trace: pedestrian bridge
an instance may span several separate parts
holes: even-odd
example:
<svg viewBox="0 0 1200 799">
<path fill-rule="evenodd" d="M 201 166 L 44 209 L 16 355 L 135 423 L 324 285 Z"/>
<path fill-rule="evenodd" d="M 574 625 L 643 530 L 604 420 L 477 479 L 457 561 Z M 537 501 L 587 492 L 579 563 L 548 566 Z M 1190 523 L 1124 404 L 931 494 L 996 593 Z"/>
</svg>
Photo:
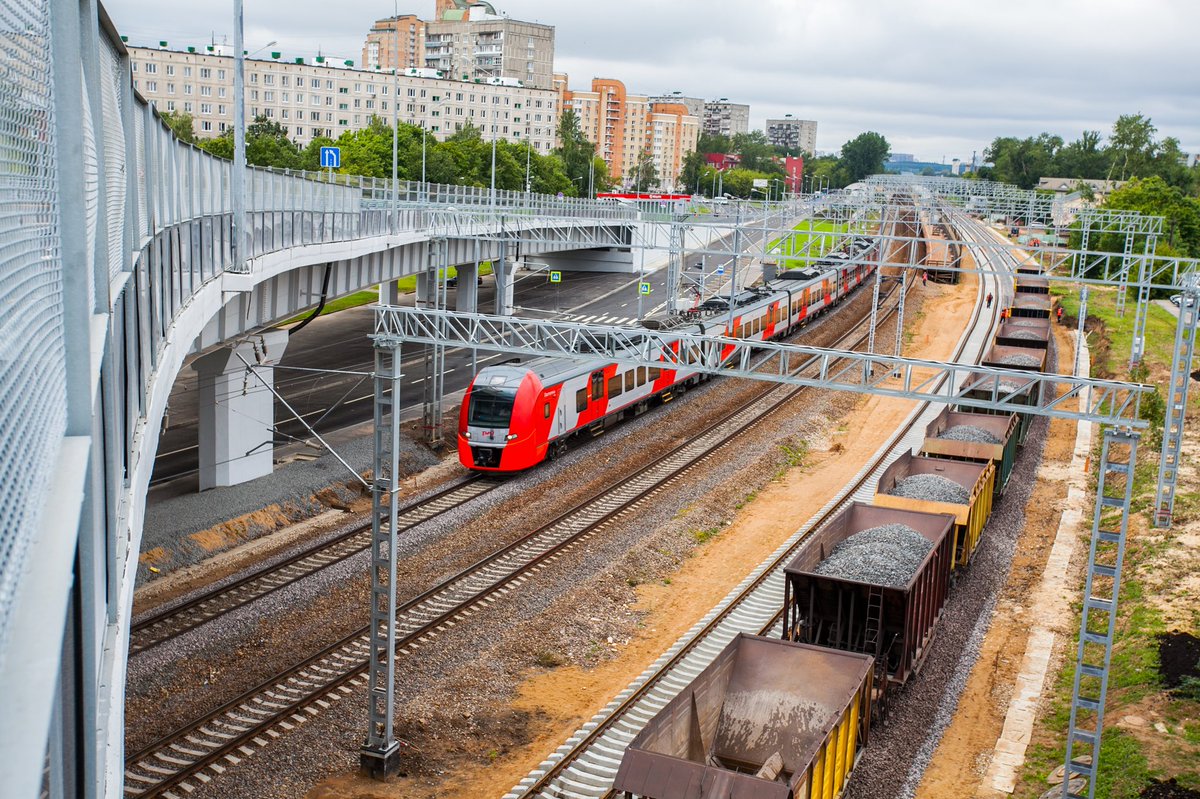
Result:
<svg viewBox="0 0 1200 799">
<path fill-rule="evenodd" d="M 91 0 L 2 0 L 0 9 L 0 273 L 4 277 L 0 337 L 0 476 L 7 492 L 0 520 L 0 763 L 5 797 L 122 795 L 125 652 L 147 491 L 167 396 L 187 354 L 224 342 L 242 342 L 199 360 L 217 378 L 245 368 L 230 353 L 277 360 L 287 337 L 262 330 L 332 297 L 450 265 L 460 265 L 459 307 L 475 309 L 473 270 L 482 261 L 495 261 L 500 302 L 516 253 L 506 252 L 501 231 L 520 231 L 522 258 L 630 242 L 637 209 L 563 197 L 241 168 L 180 141 L 132 87 L 129 57 L 103 7 Z M 270 451 L 207 469 L 206 485 L 229 484 L 270 468 Z M 219 413 L 209 415 L 210 461 L 242 431 Z M 245 186 L 244 213 L 233 207 L 238 184 Z M 431 281 L 420 282 L 417 302 L 429 297 Z"/>
</svg>

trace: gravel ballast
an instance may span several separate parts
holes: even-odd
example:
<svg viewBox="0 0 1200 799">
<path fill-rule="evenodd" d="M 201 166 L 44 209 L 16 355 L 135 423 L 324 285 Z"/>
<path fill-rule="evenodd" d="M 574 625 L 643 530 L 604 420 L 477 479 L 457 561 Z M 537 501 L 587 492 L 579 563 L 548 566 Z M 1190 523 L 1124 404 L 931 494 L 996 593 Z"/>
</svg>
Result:
<svg viewBox="0 0 1200 799">
<path fill-rule="evenodd" d="M 995 444 L 1001 444 L 1001 440 L 988 431 L 972 425 L 956 425 L 945 430 L 937 437 L 941 439 L 961 441 L 974 443 Z"/>
<path fill-rule="evenodd" d="M 1018 329 L 1008 331 L 1007 337 L 1031 340 L 1045 340 L 1046 337 L 1034 330 L 1028 329 Z"/>
<path fill-rule="evenodd" d="M 861 531 L 838 543 L 827 558 L 817 565 L 813 572 L 817 574 L 902 589 L 910 581 L 932 547 L 931 542 L 911 527 L 901 524 L 887 524 Z"/>
<path fill-rule="evenodd" d="M 1001 363 L 1006 365 L 1025 366 L 1036 366 L 1040 365 L 1040 360 L 1035 356 L 1020 354 L 1015 354 L 1002 358 Z"/>
<path fill-rule="evenodd" d="M 969 492 L 967 488 L 943 476 L 934 474 L 915 474 L 897 482 L 888 494 L 913 499 L 959 504 L 967 504 L 969 500 Z"/>
</svg>

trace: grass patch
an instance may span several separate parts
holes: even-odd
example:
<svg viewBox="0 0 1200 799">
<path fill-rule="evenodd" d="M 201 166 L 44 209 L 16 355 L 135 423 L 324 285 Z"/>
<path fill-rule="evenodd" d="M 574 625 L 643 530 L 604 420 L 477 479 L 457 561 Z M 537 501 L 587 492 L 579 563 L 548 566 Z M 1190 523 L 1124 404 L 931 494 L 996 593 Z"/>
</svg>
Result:
<svg viewBox="0 0 1200 799">
<path fill-rule="evenodd" d="M 535 664 L 541 667 L 548 668 L 555 668 L 564 664 L 565 660 L 561 655 L 555 652 L 547 650 L 543 650 L 535 654 L 534 659 Z"/>
<path fill-rule="evenodd" d="M 1099 358 L 1093 350 L 1092 377 L 1109 377 L 1126 374 L 1132 346 L 1134 317 L 1136 312 L 1136 293 L 1129 292 L 1123 316 L 1117 316 L 1118 289 L 1113 288 L 1090 287 L 1087 311 L 1089 320 L 1094 318 L 1104 325 L 1103 337 L 1107 340 L 1107 352 Z M 1145 360 L 1169 365 L 1174 344 L 1177 318 L 1167 310 L 1152 302 L 1148 308 L 1145 335 Z M 1078 289 L 1054 282 L 1050 293 L 1057 298 L 1064 308 L 1065 321 L 1077 319 L 1080 305 Z M 1095 340 L 1091 324 L 1088 324 L 1090 346 Z"/>
<path fill-rule="evenodd" d="M 379 295 L 378 288 L 357 292 L 327 301 L 319 316 L 324 316 L 336 312 L 377 302 Z M 395 281 L 400 295 L 416 292 L 417 275 L 411 275 Z M 490 262 L 482 262 L 479 268 L 479 276 L 492 274 L 492 266 Z M 284 321 L 284 325 L 299 322 L 311 315 L 311 310 Z M 448 278 L 457 276 L 457 270 L 454 266 L 442 271 L 442 275 Z"/>
<path fill-rule="evenodd" d="M 835 246 L 840 237 L 847 229 L 846 224 L 837 224 L 828 221 L 804 220 L 793 228 L 798 232 L 771 241 L 766 251 L 775 251 L 783 256 L 794 255 L 804 255 L 810 257 L 823 255 Z M 779 262 L 780 269 L 799 268 L 805 266 L 807 261 L 800 259 L 791 259 L 784 257 Z"/>
<path fill-rule="evenodd" d="M 720 535 L 725 527 L 718 525 L 711 527 L 692 531 L 692 536 L 697 545 L 702 545 L 715 538 Z"/>
</svg>

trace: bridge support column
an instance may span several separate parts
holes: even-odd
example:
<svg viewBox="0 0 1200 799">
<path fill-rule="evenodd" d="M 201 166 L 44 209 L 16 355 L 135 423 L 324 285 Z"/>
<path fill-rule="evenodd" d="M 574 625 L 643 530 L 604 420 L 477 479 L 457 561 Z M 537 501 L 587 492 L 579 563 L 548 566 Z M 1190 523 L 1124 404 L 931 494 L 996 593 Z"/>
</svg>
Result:
<svg viewBox="0 0 1200 799">
<path fill-rule="evenodd" d="M 394 306 L 399 304 L 399 293 L 396 280 L 389 280 L 379 285 L 379 303 L 385 305 L 390 305 Z"/>
<path fill-rule="evenodd" d="M 199 421 L 198 430 L 200 490 L 239 484 L 271 473 L 273 465 L 274 421 L 274 397 L 265 384 L 273 384 L 273 370 L 266 368 L 251 373 L 246 364 L 268 366 L 279 362 L 286 348 L 288 336 L 286 331 L 269 331 L 254 336 L 232 348 L 223 348 L 197 359 L 191 366 L 199 373 L 198 386 Z"/>
<path fill-rule="evenodd" d="M 475 262 L 457 266 L 456 311 L 474 313 L 478 311 L 478 288 L 477 284 L 479 269 L 479 264 Z"/>
<path fill-rule="evenodd" d="M 493 271 L 496 286 L 495 297 L 495 313 L 504 316 L 510 316 L 513 312 L 513 281 L 514 273 L 517 267 L 517 261 L 502 257 L 493 261 Z"/>
</svg>

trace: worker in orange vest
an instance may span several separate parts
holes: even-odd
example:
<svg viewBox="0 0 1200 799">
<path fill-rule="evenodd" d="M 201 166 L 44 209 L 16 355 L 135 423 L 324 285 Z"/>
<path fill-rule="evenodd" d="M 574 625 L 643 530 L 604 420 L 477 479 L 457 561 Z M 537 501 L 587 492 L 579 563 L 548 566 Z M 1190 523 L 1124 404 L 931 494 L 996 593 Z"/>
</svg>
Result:
<svg viewBox="0 0 1200 799">
<path fill-rule="evenodd" d="M 1063 323 L 1063 317 L 1064 313 L 1063 308 L 1060 304 L 1056 310 L 1056 314 L 1057 320 L 1060 325 Z"/>
</svg>

